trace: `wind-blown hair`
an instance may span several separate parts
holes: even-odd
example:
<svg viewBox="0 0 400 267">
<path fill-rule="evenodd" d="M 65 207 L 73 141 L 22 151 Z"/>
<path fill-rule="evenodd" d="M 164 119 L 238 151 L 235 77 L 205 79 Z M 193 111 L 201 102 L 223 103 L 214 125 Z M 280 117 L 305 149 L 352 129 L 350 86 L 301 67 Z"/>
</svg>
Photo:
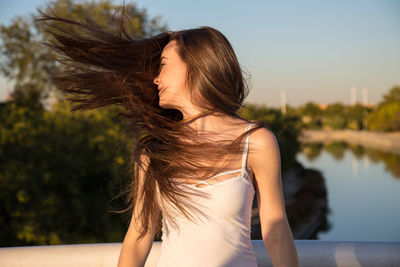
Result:
<svg viewBox="0 0 400 267">
<path fill-rule="evenodd" d="M 219 112 L 225 114 L 234 115 L 241 106 L 249 91 L 247 85 L 243 80 L 242 73 L 238 62 L 232 47 L 226 37 L 217 30 L 213 28 L 204 26 L 196 29 L 178 31 L 170 33 L 167 41 L 176 40 L 178 47 L 178 54 L 187 66 L 187 84 L 193 104 L 204 110 L 212 112 Z"/>
<path fill-rule="evenodd" d="M 158 196 L 169 203 L 186 217 L 194 221 L 191 211 L 197 211 L 196 207 L 188 200 L 189 194 L 179 186 L 184 176 L 201 180 L 228 169 L 235 155 L 242 154 L 244 150 L 242 144 L 246 134 L 264 126 L 263 121 L 255 121 L 257 126 L 239 136 L 234 140 L 207 141 L 196 137 L 198 132 L 189 125 L 194 119 L 183 123 L 181 111 L 160 108 L 157 87 L 152 81 L 159 74 L 162 49 L 172 40 L 177 40 L 179 55 L 187 66 L 187 85 L 194 104 L 207 114 L 219 116 L 228 116 L 250 122 L 238 116 L 237 111 L 244 106 L 243 102 L 248 94 L 248 87 L 242 75 L 242 71 L 231 45 L 221 32 L 211 27 L 204 27 L 172 32 L 164 32 L 152 37 L 144 38 L 128 34 L 124 26 L 123 16 L 116 17 L 114 21 L 119 27 L 102 27 L 88 17 L 80 22 L 45 14 L 39 10 L 41 14 L 35 21 L 44 21 L 48 26 L 47 31 L 54 38 L 45 44 L 58 53 L 60 62 L 66 65 L 66 70 L 62 73 L 50 77 L 58 89 L 71 96 L 67 99 L 76 104 L 70 111 L 92 109 L 113 104 L 122 105 L 126 112 L 118 114 L 118 118 L 124 119 L 124 133 L 132 142 L 128 170 L 132 180 L 126 191 L 127 208 L 120 212 L 131 211 L 140 232 L 139 240 L 147 233 L 158 216 L 158 209 L 162 210 L 164 216 L 173 221 L 173 216 L 168 216 L 162 208 Z M 64 30 L 63 24 L 74 26 L 72 30 Z M 135 206 L 138 212 L 134 214 Z"/>
</svg>

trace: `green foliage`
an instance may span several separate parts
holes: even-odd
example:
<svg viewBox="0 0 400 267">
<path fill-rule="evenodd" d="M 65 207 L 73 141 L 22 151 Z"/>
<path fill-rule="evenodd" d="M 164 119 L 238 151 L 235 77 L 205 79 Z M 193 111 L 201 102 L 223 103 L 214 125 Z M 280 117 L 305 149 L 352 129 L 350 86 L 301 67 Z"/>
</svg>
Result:
<svg viewBox="0 0 400 267">
<path fill-rule="evenodd" d="M 360 104 L 355 104 L 357 105 L 349 106 L 347 109 L 346 121 L 347 121 L 345 128 L 351 129 L 354 130 L 359 130 L 363 129 L 363 125 L 364 119 L 368 113 L 369 109 L 365 107 Z"/>
<path fill-rule="evenodd" d="M 0 126 L 0 185 L 2 189 L 0 195 L 0 246 L 103 242 L 121 241 L 124 233 L 120 215 L 111 215 L 110 210 L 122 208 L 122 201 L 111 204 L 109 200 L 118 193 L 123 180 L 120 174 L 125 168 L 125 146 L 121 140 L 119 126 L 112 119 L 117 111 L 116 107 L 76 114 L 71 113 L 68 105 L 56 105 L 54 111 L 35 111 L 25 107 L 19 107 L 11 102 L 1 106 Z"/>
<path fill-rule="evenodd" d="M 341 103 L 335 103 L 328 105 L 325 110 L 324 113 L 325 116 L 332 116 L 341 115 L 345 113 L 345 106 Z"/>
<path fill-rule="evenodd" d="M 323 125 L 328 128 L 333 129 L 343 129 L 346 124 L 346 121 L 343 115 L 332 115 L 324 117 L 323 121 Z"/>
<path fill-rule="evenodd" d="M 305 104 L 305 105 L 301 106 L 294 111 L 299 115 L 297 116 L 301 116 L 303 124 L 302 126 L 303 128 L 312 129 L 317 129 L 321 127 L 321 120 L 323 112 L 323 110 L 315 103 L 310 101 Z"/>
<path fill-rule="evenodd" d="M 378 104 L 381 106 L 398 102 L 399 104 L 400 100 L 400 86 L 395 86 L 391 88 L 391 89 L 388 93 L 383 96 L 383 100 Z"/>
<path fill-rule="evenodd" d="M 390 102 L 392 103 L 384 104 L 380 105 L 374 112 L 369 115 L 367 119 L 368 127 L 370 130 L 379 131 L 400 131 L 400 102 Z"/>
<path fill-rule="evenodd" d="M 320 107 L 316 104 L 310 101 L 311 102 L 307 102 L 304 106 L 300 107 L 300 112 L 304 115 L 309 116 L 313 118 L 318 117 L 316 116 L 320 116 L 324 113 L 323 112 Z"/>
<path fill-rule="evenodd" d="M 322 123 L 324 128 L 335 129 L 343 129 L 346 124 L 346 120 L 344 116 L 346 110 L 345 109 L 344 105 L 340 103 L 334 103 L 329 105 L 328 105 L 324 112 L 323 122 Z"/>
<path fill-rule="evenodd" d="M 360 104 L 350 106 L 346 106 L 341 103 L 334 103 L 329 105 L 324 109 L 321 108 L 316 104 L 312 102 L 308 102 L 308 103 L 296 109 L 295 113 L 302 118 L 303 128 L 310 129 L 347 129 L 360 130 L 364 128 L 365 121 L 367 116 L 371 109 Z"/>
<path fill-rule="evenodd" d="M 377 106 L 373 111 L 367 118 L 367 124 L 369 130 L 380 131 L 400 131 L 400 86 L 395 86 L 385 95 L 384 95 L 383 99 Z"/>
<path fill-rule="evenodd" d="M 60 64 L 56 61 L 56 54 L 51 50 L 40 42 L 48 42 L 52 36 L 46 32 L 46 25 L 42 22 L 33 23 L 33 19 L 40 14 L 36 12 L 27 17 L 15 17 L 9 26 L 1 25 L 0 30 L 1 43 L 0 52 L 2 56 L 0 63 L 0 73 L 10 80 L 15 81 L 15 89 L 13 95 L 13 99 L 18 99 L 23 98 L 19 102 L 29 105 L 38 106 L 33 100 L 38 101 L 41 103 L 48 98 L 51 93 L 55 93 L 55 97 L 62 98 L 55 89 L 48 77 L 56 74 L 63 70 L 64 66 Z M 103 0 L 97 1 L 59 0 L 49 2 L 47 7 L 39 8 L 47 14 L 51 14 L 76 20 L 82 20 L 86 16 L 90 16 L 97 23 L 101 25 L 111 27 L 111 20 L 114 15 L 116 9 L 120 9 L 120 5 L 116 5 L 110 0 Z M 165 25 L 160 26 L 160 17 L 149 19 L 145 9 L 139 10 L 134 3 L 126 3 L 124 12 L 127 19 L 126 24 L 127 32 L 133 36 L 149 36 L 167 30 Z M 63 29 L 69 29 L 72 26 L 67 25 L 62 25 Z M 31 101 L 26 101 L 33 95 L 37 95 L 36 99 L 31 99 Z M 56 22 L 47 22 L 49 24 Z"/>
<path fill-rule="evenodd" d="M 281 154 L 282 171 L 286 172 L 294 166 L 296 161 L 295 157 L 300 148 L 297 138 L 300 131 L 301 125 L 299 117 L 292 112 L 288 112 L 287 115 L 282 115 L 280 110 L 257 105 L 247 104 L 247 109 L 240 109 L 238 114 L 247 119 L 252 120 L 260 120 L 266 122 L 266 128 L 272 131 L 276 137 L 278 142 Z"/>
</svg>

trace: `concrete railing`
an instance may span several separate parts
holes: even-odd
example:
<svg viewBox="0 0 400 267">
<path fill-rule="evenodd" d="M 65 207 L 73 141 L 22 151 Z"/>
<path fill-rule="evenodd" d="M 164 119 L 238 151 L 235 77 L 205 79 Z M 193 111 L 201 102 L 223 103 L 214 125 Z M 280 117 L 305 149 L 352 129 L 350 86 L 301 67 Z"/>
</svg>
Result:
<svg viewBox="0 0 400 267">
<path fill-rule="evenodd" d="M 106 243 L 101 244 L 60 245 L 48 246 L 16 247 L 0 248 L 0 267 L 6 267 L 79 267 L 83 266 L 88 267 L 116 267 L 121 246 L 121 243 Z M 400 242 L 347 242 L 325 241 L 303 240 L 295 240 L 301 266 L 319 267 L 342 266 L 350 267 L 355 266 L 364 266 L 368 267 L 377 266 L 400 266 Z M 272 266 L 262 240 L 252 240 L 253 244 L 259 266 Z M 161 246 L 161 242 L 154 242 L 153 246 L 145 266 L 148 267 L 156 266 Z"/>
</svg>

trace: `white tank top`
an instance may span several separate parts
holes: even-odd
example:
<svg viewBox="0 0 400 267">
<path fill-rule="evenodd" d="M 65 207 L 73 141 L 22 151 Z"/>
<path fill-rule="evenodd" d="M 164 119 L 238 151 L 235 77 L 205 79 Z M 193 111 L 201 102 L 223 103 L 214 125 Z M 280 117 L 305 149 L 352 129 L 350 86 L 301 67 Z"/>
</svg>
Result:
<svg viewBox="0 0 400 267">
<path fill-rule="evenodd" d="M 176 220 L 177 225 L 172 225 L 167 216 L 163 216 L 162 223 L 162 244 L 157 267 L 219 267 L 223 266 L 236 267 L 258 267 L 250 236 L 251 224 L 251 211 L 255 191 L 246 168 L 249 135 L 247 134 L 245 141 L 245 151 L 242 157 L 242 168 L 220 173 L 205 180 L 200 181 L 196 184 L 186 184 L 185 187 L 192 192 L 190 199 L 206 217 L 199 217 L 198 223 L 191 222 L 182 214 L 163 202 L 161 206 L 162 211 L 167 209 L 167 213 Z M 213 183 L 208 182 L 213 178 L 226 174 L 240 172 L 238 176 Z M 198 187 L 198 184 L 205 184 L 206 186 Z M 246 129 L 251 129 L 251 123 Z"/>
</svg>

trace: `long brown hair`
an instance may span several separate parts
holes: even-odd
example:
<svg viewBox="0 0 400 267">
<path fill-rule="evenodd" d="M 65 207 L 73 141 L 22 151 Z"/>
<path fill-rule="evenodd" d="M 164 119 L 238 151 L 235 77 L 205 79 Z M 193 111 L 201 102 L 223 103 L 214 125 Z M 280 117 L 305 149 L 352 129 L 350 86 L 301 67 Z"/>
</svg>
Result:
<svg viewBox="0 0 400 267">
<path fill-rule="evenodd" d="M 238 136 L 235 140 L 205 141 L 195 137 L 198 132 L 189 126 L 192 121 L 182 122 L 182 113 L 177 110 L 159 108 L 157 88 L 153 80 L 159 73 L 161 52 L 168 42 L 176 39 L 178 46 L 178 53 L 187 67 L 187 84 L 194 104 L 207 114 L 229 117 L 251 122 L 237 116 L 238 109 L 244 106 L 243 102 L 249 91 L 236 56 L 231 45 L 224 35 L 212 27 L 203 27 L 172 32 L 164 32 L 149 38 L 140 37 L 125 32 L 123 15 L 114 17 L 114 23 L 120 27 L 102 27 L 89 18 L 79 21 L 48 15 L 40 11 L 41 15 L 35 21 L 45 21 L 48 26 L 47 31 L 54 38 L 45 44 L 58 53 L 58 60 L 68 68 L 62 73 L 50 77 L 58 89 L 69 95 L 68 100 L 76 104 L 71 111 L 91 109 L 113 104 L 122 105 L 126 111 L 117 117 L 124 120 L 124 132 L 132 142 L 128 171 L 133 179 L 125 191 L 127 198 L 127 208 L 120 212 L 132 211 L 141 200 L 143 204 L 138 213 L 133 215 L 140 226 L 140 239 L 150 230 L 150 223 L 155 222 L 158 216 L 157 211 L 161 207 L 157 197 L 159 196 L 188 218 L 194 221 L 191 211 L 197 211 L 195 205 L 188 200 L 189 194 L 179 186 L 178 177 L 193 177 L 203 179 L 228 169 L 234 155 L 243 154 L 244 148 L 241 144 L 246 134 L 264 126 L 262 121 L 252 122 L 258 125 Z M 75 30 L 64 30 L 63 24 L 75 26 Z M 142 170 L 145 170 L 141 189 L 139 180 Z M 163 216 L 168 216 L 162 208 Z M 173 221 L 173 216 L 167 217 Z M 207 165 L 203 162 L 213 163 Z"/>
</svg>

